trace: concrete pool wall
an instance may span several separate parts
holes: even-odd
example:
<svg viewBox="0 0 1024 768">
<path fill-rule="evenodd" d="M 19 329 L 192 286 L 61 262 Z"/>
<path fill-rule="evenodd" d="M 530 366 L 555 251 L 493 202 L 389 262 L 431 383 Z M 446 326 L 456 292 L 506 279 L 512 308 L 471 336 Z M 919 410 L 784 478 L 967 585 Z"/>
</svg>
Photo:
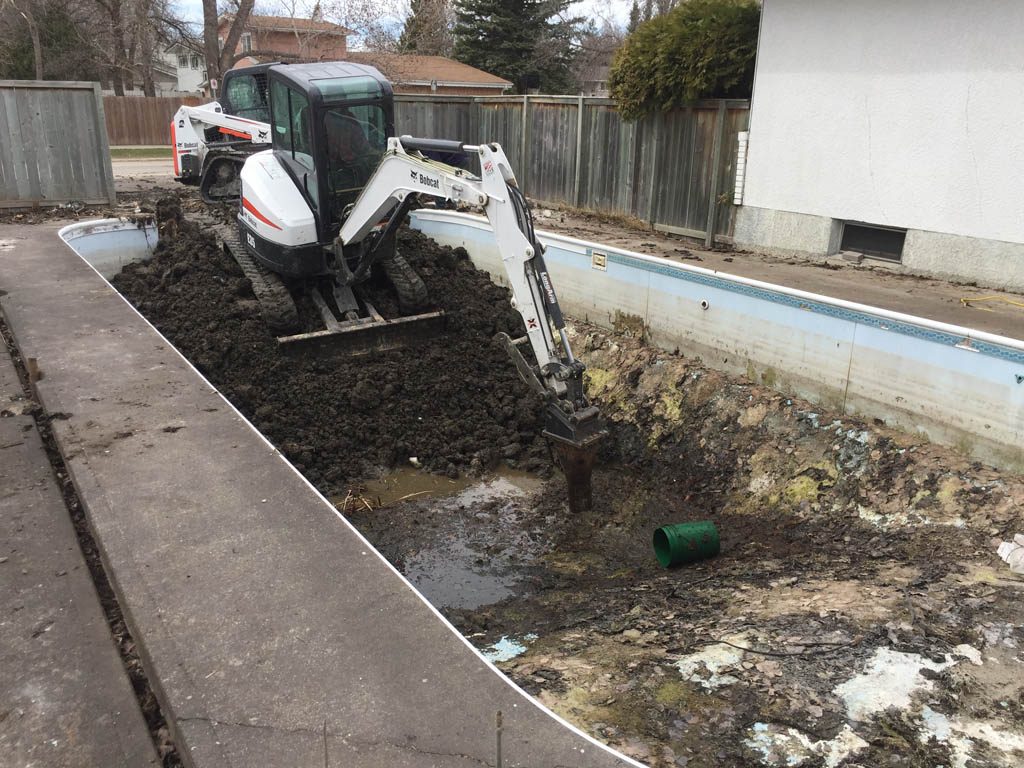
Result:
<svg viewBox="0 0 1024 768">
<path fill-rule="evenodd" d="M 646 339 L 660 348 L 699 357 L 710 367 L 736 374 L 842 413 L 880 419 L 887 424 L 957 448 L 974 457 L 1014 471 L 1024 471 L 1024 345 L 1022 341 L 714 271 L 539 230 L 559 298 L 568 315 L 608 328 L 642 328 Z M 445 245 L 465 247 L 478 268 L 488 271 L 498 283 L 506 282 L 491 228 L 483 217 L 455 212 L 424 209 L 411 213 L 411 225 Z"/>
</svg>

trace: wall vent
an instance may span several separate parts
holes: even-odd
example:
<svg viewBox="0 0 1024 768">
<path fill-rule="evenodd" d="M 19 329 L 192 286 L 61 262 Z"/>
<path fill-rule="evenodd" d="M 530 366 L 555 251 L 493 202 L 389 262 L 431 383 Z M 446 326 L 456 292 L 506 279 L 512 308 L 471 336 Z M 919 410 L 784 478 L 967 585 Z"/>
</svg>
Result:
<svg viewBox="0 0 1024 768">
<path fill-rule="evenodd" d="M 844 222 L 840 248 L 841 251 L 850 251 L 885 260 L 897 262 L 901 261 L 907 230 L 898 228 L 887 227 L 854 222 Z"/>
</svg>

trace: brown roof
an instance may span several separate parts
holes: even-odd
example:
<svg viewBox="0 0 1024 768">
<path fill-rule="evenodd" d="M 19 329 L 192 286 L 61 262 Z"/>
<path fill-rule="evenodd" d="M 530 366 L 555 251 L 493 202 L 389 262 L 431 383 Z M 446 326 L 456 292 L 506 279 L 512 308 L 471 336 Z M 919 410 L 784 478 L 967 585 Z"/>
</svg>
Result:
<svg viewBox="0 0 1024 768">
<path fill-rule="evenodd" d="M 437 81 L 438 85 L 464 85 L 490 87 L 497 89 L 512 87 L 511 82 L 476 68 L 445 57 L 363 51 L 347 51 L 345 60 L 376 66 L 393 84 L 429 84 L 433 81 Z"/>
<path fill-rule="evenodd" d="M 321 20 L 278 16 L 250 15 L 247 21 L 246 28 L 270 31 L 301 32 L 317 32 L 322 34 L 339 35 L 349 35 L 355 33 L 351 30 L 339 25 Z M 221 17 L 221 21 L 232 18 L 229 14 Z"/>
</svg>

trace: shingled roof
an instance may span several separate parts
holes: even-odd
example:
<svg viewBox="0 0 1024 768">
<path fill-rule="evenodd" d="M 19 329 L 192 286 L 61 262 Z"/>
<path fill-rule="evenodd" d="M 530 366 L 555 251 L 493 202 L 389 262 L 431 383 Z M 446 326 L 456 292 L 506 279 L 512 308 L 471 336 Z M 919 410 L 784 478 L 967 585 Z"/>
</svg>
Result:
<svg viewBox="0 0 1024 768">
<path fill-rule="evenodd" d="M 347 36 L 353 34 L 353 31 L 340 25 L 320 20 L 279 16 L 249 15 L 245 29 L 254 30 L 291 32 L 314 32 L 320 34 Z M 221 20 L 233 18 L 230 14 L 221 17 Z"/>
<path fill-rule="evenodd" d="M 513 86 L 510 81 L 476 68 L 445 57 L 363 51 L 350 51 L 345 55 L 347 60 L 374 66 L 384 74 L 394 85 L 431 85 L 435 80 L 438 86 L 469 86 L 487 88 L 494 88 L 497 93 Z"/>
</svg>

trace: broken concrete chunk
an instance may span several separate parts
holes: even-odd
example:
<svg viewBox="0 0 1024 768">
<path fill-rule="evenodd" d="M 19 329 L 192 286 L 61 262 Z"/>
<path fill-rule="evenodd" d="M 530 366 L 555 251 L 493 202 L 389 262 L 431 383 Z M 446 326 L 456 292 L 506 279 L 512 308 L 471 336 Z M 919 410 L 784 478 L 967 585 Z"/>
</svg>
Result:
<svg viewBox="0 0 1024 768">
<path fill-rule="evenodd" d="M 1020 574 L 1024 574 L 1024 534 L 1017 533 L 1012 542 L 1003 542 L 997 549 L 997 553 L 1009 566 L 1012 572 Z"/>
</svg>

